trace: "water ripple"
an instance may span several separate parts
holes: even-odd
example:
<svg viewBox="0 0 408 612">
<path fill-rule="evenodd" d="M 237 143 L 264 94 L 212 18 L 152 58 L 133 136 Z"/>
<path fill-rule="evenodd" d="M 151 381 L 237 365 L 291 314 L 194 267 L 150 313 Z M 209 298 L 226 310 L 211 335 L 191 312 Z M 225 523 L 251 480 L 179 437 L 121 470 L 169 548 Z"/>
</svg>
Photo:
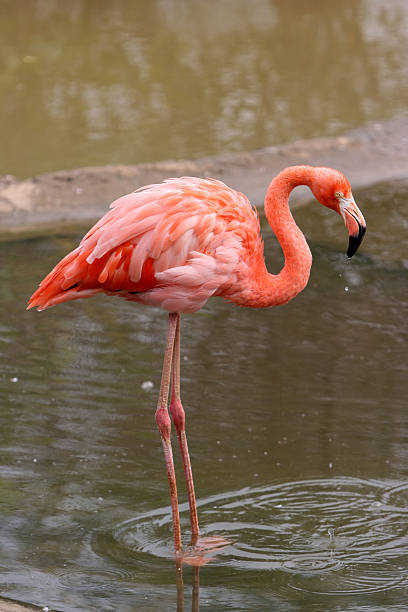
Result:
<svg viewBox="0 0 408 612">
<path fill-rule="evenodd" d="M 277 570 L 291 575 L 287 588 L 324 594 L 341 593 L 368 593 L 408 585 L 408 570 L 397 565 L 408 547 L 408 525 L 406 521 L 408 494 L 408 483 L 388 483 L 352 478 L 340 478 L 307 480 L 255 488 L 249 488 L 210 497 L 199 502 L 199 510 L 203 535 L 222 535 L 230 541 L 230 546 L 220 551 L 211 564 L 247 570 Z M 140 561 L 146 554 L 167 559 L 172 557 L 171 516 L 169 507 L 138 516 L 119 525 L 113 531 L 109 553 L 117 558 L 128 556 L 130 551 L 135 561 Z M 183 531 L 188 533 L 188 508 L 184 503 L 180 508 Z"/>
</svg>

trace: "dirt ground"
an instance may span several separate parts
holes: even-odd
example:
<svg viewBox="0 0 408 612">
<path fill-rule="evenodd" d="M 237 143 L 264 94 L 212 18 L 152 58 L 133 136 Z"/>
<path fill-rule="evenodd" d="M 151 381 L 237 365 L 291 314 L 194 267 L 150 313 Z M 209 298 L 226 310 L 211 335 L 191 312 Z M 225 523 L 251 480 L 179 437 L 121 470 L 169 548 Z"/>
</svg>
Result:
<svg viewBox="0 0 408 612">
<path fill-rule="evenodd" d="M 26 605 L 21 605 L 8 600 L 0 600 L 0 612 L 36 612 L 48 610 L 48 608 L 33 607 Z M 50 608 L 48 612 L 52 612 Z"/>
<path fill-rule="evenodd" d="M 286 166 L 297 164 L 323 165 L 335 167 L 344 172 L 353 188 L 369 186 L 382 181 L 408 178 L 408 114 L 386 122 L 374 124 L 358 129 L 339 137 L 300 141 L 287 145 L 267 148 L 245 153 L 203 158 L 195 160 L 168 161 L 130 166 L 88 167 L 49 173 L 20 181 L 10 175 L 0 177 L 0 238 L 9 238 L 16 234 L 20 236 L 35 233 L 45 234 L 59 229 L 86 225 L 103 215 L 112 200 L 143 185 L 161 181 L 166 177 L 189 175 L 218 178 L 247 195 L 257 207 L 262 204 L 267 186 L 273 176 Z M 309 190 L 295 192 L 294 200 L 300 202 L 310 198 Z"/>
</svg>

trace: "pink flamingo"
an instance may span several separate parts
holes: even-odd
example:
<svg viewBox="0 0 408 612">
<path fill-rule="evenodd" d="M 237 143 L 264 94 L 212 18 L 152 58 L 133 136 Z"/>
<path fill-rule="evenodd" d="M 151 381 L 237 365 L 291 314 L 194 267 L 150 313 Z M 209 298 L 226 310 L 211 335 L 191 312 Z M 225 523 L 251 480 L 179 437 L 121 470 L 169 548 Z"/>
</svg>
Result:
<svg viewBox="0 0 408 612">
<path fill-rule="evenodd" d="M 265 201 L 265 214 L 283 249 L 285 265 L 278 275 L 269 274 L 265 266 L 258 214 L 245 196 L 217 180 L 189 177 L 168 179 L 162 183 L 146 186 L 113 202 L 110 211 L 90 229 L 77 248 L 63 258 L 41 283 L 30 299 L 28 308 L 37 307 L 39 311 L 62 302 L 93 296 L 98 293 L 121 296 L 128 300 L 168 310 L 168 330 L 157 409 L 155 416 L 162 440 L 170 490 L 175 552 L 180 557 L 182 548 L 176 483 L 170 435 L 172 417 L 179 441 L 187 486 L 193 545 L 201 544 L 192 474 L 185 429 L 185 416 L 180 397 L 180 313 L 192 313 L 201 308 L 211 296 L 219 296 L 240 306 L 253 307 L 267 307 L 285 304 L 303 290 L 307 283 L 313 258 L 304 236 L 292 217 L 288 203 L 290 191 L 298 185 L 307 185 L 321 204 L 334 210 L 342 216 L 349 233 L 349 245 L 347 254 L 350 258 L 359 247 L 366 229 L 365 221 L 353 198 L 349 183 L 341 172 L 325 167 L 296 166 L 287 168 L 272 180 L 268 188 Z M 167 401 L 171 382 L 170 407 Z"/>
</svg>

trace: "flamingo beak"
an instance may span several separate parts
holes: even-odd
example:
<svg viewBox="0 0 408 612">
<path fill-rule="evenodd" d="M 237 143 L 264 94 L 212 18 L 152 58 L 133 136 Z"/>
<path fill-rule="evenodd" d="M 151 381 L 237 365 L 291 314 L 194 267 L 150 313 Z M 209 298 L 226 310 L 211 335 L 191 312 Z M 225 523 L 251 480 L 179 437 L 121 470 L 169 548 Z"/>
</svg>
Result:
<svg viewBox="0 0 408 612">
<path fill-rule="evenodd" d="M 349 234 L 349 244 L 347 252 L 347 257 L 350 258 L 356 253 L 362 241 L 366 231 L 366 223 L 364 217 L 356 204 L 352 194 L 350 198 L 339 198 L 340 211 Z"/>
</svg>

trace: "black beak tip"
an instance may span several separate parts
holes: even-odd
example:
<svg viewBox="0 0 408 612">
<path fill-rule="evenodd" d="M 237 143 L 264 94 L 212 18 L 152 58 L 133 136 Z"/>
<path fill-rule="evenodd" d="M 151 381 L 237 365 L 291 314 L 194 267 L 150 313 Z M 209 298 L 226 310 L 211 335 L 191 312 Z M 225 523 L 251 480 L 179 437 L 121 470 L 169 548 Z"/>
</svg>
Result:
<svg viewBox="0 0 408 612">
<path fill-rule="evenodd" d="M 360 242 L 356 236 L 350 236 L 349 240 L 349 244 L 347 252 L 347 257 L 350 258 L 355 254 L 358 249 Z"/>
<path fill-rule="evenodd" d="M 364 237 L 366 231 L 366 227 L 361 225 L 360 224 L 358 234 L 352 235 L 350 235 L 349 240 L 349 244 L 347 252 L 347 257 L 350 258 L 355 254 L 359 247 Z"/>
</svg>

